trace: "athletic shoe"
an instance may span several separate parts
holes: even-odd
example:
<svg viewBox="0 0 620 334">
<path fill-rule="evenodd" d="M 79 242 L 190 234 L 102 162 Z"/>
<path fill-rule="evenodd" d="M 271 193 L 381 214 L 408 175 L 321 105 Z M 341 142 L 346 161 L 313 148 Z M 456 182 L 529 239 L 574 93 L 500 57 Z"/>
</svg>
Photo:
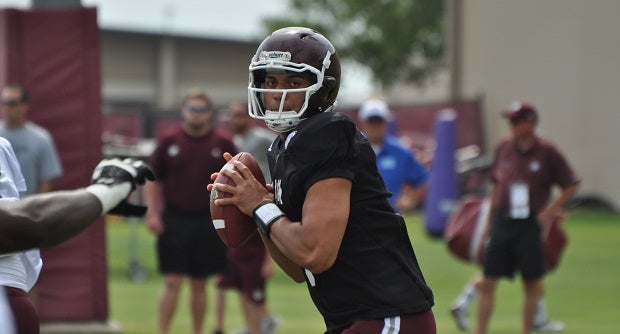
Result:
<svg viewBox="0 0 620 334">
<path fill-rule="evenodd" d="M 468 331 L 469 329 L 469 323 L 467 311 L 463 308 L 458 307 L 454 307 L 451 309 L 451 313 L 453 317 L 454 318 L 458 328 L 462 331 Z"/>
<path fill-rule="evenodd" d="M 566 325 L 562 322 L 558 321 L 546 321 L 546 322 L 533 325 L 533 329 L 536 331 L 543 332 L 560 332 L 564 330 L 565 326 Z"/>
<path fill-rule="evenodd" d="M 279 318 L 270 315 L 265 317 L 261 320 L 261 324 L 260 326 L 261 330 L 261 334 L 274 334 L 279 326 L 280 326 L 280 322 Z"/>
</svg>

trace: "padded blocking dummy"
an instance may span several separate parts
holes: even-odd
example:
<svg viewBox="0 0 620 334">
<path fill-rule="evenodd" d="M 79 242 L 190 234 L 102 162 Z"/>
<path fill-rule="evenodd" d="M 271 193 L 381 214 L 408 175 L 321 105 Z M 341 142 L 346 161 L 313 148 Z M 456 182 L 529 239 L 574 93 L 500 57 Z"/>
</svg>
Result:
<svg viewBox="0 0 620 334">
<path fill-rule="evenodd" d="M 429 235 L 436 237 L 443 237 L 448 218 L 458 199 L 457 177 L 455 161 L 456 113 L 449 108 L 439 111 L 436 122 L 436 129 L 435 134 L 437 147 L 434 154 L 430 172 L 428 191 L 425 207 L 425 227 Z"/>
<path fill-rule="evenodd" d="M 99 28 L 97 24 L 97 12 L 95 8 L 76 7 L 72 8 L 36 9 L 28 10 L 6 9 L 0 10 L 0 86 L 10 83 L 23 83 L 33 94 L 28 117 L 49 131 L 54 139 L 63 167 L 64 175 L 54 183 L 55 190 L 72 189 L 88 185 L 93 168 L 101 158 L 101 118 Z M 42 251 L 44 265 L 36 287 L 37 304 L 40 322 L 77 321 L 104 321 L 108 319 L 107 265 L 106 256 L 104 221 L 100 218 L 96 223 L 74 238 L 56 247 Z"/>
</svg>

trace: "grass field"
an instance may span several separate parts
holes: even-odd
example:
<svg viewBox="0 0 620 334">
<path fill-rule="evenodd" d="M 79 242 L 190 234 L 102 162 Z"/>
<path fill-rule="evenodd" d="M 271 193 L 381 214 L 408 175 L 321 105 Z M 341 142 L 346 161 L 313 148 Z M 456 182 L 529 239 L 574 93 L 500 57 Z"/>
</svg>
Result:
<svg viewBox="0 0 620 334">
<path fill-rule="evenodd" d="M 579 210 L 570 212 L 566 227 L 570 241 L 559 268 L 546 279 L 548 309 L 552 318 L 566 322 L 565 334 L 607 334 L 618 333 L 620 309 L 620 247 L 618 241 L 620 237 L 620 215 L 605 212 Z M 107 225 L 108 246 L 110 319 L 120 324 L 126 334 L 156 334 L 158 296 L 161 290 L 162 281 L 155 268 L 154 239 L 141 224 L 134 226 L 123 221 L 110 219 Z M 449 254 L 443 241 L 426 236 L 419 214 L 407 215 L 407 223 L 414 246 L 424 273 L 435 294 L 436 305 L 433 309 L 437 320 L 438 333 L 446 334 L 459 333 L 450 316 L 449 309 L 452 302 L 462 287 L 477 271 L 473 266 L 460 262 Z M 282 321 L 279 333 L 296 334 L 323 333 L 324 327 L 322 319 L 312 304 L 304 284 L 295 284 L 280 271 L 270 282 L 268 290 L 268 306 Z M 490 332 L 496 334 L 518 333 L 520 329 L 522 296 L 520 281 L 502 281 L 497 293 L 496 306 L 490 325 Z M 243 326 L 236 295 L 229 291 L 227 310 L 227 333 L 234 333 Z M 172 333 L 189 333 L 189 313 L 186 290 L 184 290 L 173 325 Z M 132 236 L 137 240 L 136 257 L 148 272 L 145 281 L 132 281 L 128 276 L 131 254 Z M 213 315 L 210 309 L 204 334 L 209 334 L 213 324 Z M 213 306 L 213 282 L 210 282 L 209 298 Z M 474 321 L 475 312 L 469 316 Z"/>
</svg>

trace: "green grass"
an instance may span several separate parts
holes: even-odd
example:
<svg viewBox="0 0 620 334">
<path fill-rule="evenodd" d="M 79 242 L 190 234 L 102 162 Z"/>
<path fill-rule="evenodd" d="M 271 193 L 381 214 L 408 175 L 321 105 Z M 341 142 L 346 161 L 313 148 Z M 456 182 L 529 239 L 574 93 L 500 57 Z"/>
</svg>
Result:
<svg viewBox="0 0 620 334">
<path fill-rule="evenodd" d="M 606 334 L 617 333 L 618 315 L 620 308 L 620 247 L 617 242 L 620 237 L 620 215 L 605 212 L 578 210 L 571 213 L 565 226 L 570 240 L 561 264 L 546 280 L 548 310 L 552 318 L 567 323 L 566 334 Z M 126 334 L 157 333 L 157 307 L 162 281 L 155 267 L 154 239 L 140 223 L 132 234 L 132 226 L 122 221 L 110 219 L 108 225 L 109 301 L 110 319 L 119 323 Z M 435 294 L 436 305 L 433 309 L 437 320 L 438 333 L 453 334 L 459 333 L 449 314 L 450 305 L 465 283 L 478 272 L 476 267 L 461 262 L 449 254 L 443 241 L 427 237 L 419 215 L 414 214 L 406 217 L 414 246 L 424 273 Z M 283 321 L 279 333 L 323 333 L 324 327 L 322 319 L 312 304 L 304 284 L 297 284 L 278 271 L 268 285 L 268 305 Z M 495 310 L 491 320 L 490 331 L 495 334 L 515 333 L 520 331 L 522 294 L 520 281 L 502 281 L 497 293 Z M 130 256 L 130 237 L 137 235 L 137 257 L 148 273 L 147 280 L 135 283 L 128 276 Z M 190 333 L 190 323 L 187 294 L 184 288 L 171 333 Z M 229 334 L 241 328 L 242 320 L 236 294 L 228 292 L 227 327 Z M 209 283 L 210 308 L 204 333 L 209 333 L 213 325 L 213 282 Z M 469 317 L 474 322 L 475 311 Z"/>
</svg>

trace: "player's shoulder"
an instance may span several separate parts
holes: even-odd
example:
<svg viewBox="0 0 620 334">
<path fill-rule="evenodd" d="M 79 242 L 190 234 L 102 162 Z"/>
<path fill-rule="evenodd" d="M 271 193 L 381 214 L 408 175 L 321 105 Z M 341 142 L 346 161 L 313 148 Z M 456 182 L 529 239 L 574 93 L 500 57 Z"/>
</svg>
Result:
<svg viewBox="0 0 620 334">
<path fill-rule="evenodd" d="M 336 132 L 344 130 L 353 130 L 357 128 L 353 120 L 346 114 L 338 112 L 325 112 L 313 116 L 303 122 L 298 129 L 309 134 L 313 134 L 319 132 L 327 136 L 330 132 Z"/>
<path fill-rule="evenodd" d="M 332 112 L 315 115 L 304 121 L 294 130 L 288 135 L 284 141 L 284 146 L 290 153 L 295 155 L 297 160 L 300 165 L 306 164 L 311 165 L 319 161 L 332 158 L 337 155 L 344 154 L 349 154 L 355 150 L 354 148 L 356 136 L 356 126 L 349 117 L 343 114 L 339 114 Z"/>
</svg>

